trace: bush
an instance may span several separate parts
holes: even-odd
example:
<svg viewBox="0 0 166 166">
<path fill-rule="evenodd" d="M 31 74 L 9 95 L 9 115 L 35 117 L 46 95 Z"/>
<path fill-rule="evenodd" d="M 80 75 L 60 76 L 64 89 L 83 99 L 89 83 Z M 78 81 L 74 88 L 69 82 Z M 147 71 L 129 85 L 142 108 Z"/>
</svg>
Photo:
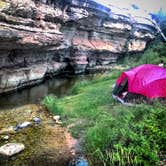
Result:
<svg viewBox="0 0 166 166">
<path fill-rule="evenodd" d="M 162 106 L 157 103 L 154 107 L 143 105 L 125 110 L 125 108 L 118 108 L 114 111 L 118 112 L 118 114 L 114 115 L 113 114 L 105 117 L 101 117 L 98 123 L 93 127 L 88 129 L 86 137 L 86 141 L 85 145 L 91 159 L 92 165 L 101 165 L 99 164 L 108 165 L 155 165 L 159 162 L 158 153 L 161 150 L 166 150 L 164 146 L 165 146 L 164 142 L 166 142 L 165 124 L 166 116 L 166 109 Z"/>
<path fill-rule="evenodd" d="M 162 59 L 166 64 L 166 46 L 165 44 L 161 42 L 156 42 L 156 41 L 151 45 L 150 45 L 148 49 L 146 49 L 144 53 L 134 54 L 131 55 L 131 54 L 125 56 L 124 59 L 121 60 L 121 63 L 126 64 L 132 67 L 135 66 L 143 64 L 159 64 Z"/>
</svg>

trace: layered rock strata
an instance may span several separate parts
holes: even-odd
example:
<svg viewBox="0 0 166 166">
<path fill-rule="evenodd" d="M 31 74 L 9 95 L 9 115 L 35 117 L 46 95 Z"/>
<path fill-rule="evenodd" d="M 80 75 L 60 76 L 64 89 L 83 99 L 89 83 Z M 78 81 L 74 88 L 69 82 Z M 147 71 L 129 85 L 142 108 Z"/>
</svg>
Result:
<svg viewBox="0 0 166 166">
<path fill-rule="evenodd" d="M 142 18 L 131 17 L 112 12 L 111 8 L 108 8 L 90 0 L 67 0 L 63 1 L 57 0 L 52 1 L 50 0 L 3 0 L 5 1 L 0 0 L 0 93 L 8 92 L 21 87 L 34 84 L 43 80 L 46 75 L 57 75 L 69 70 L 75 73 L 82 73 L 94 70 L 112 67 L 117 61 L 118 57 L 130 52 L 139 52 L 144 50 L 148 42 L 154 39 L 155 31 L 154 27 L 150 20 Z"/>
</svg>

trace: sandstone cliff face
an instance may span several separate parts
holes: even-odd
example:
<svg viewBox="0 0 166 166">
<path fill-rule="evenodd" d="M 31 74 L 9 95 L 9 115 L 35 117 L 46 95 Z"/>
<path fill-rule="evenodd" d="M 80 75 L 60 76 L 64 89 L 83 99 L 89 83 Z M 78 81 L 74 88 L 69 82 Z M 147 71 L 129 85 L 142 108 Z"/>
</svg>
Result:
<svg viewBox="0 0 166 166">
<path fill-rule="evenodd" d="M 115 64 L 119 56 L 124 55 L 129 52 L 138 52 L 144 50 L 148 42 L 154 38 L 155 30 L 152 23 L 145 18 L 134 18 L 114 13 L 109 9 L 90 0 L 67 0 L 63 1 L 57 0 L 23 0 L 8 0 L 4 1 L 0 0 L 0 93 L 6 92 L 42 81 L 45 76 L 50 75 L 56 75 L 62 73 L 66 70 L 69 70 L 75 73 L 81 73 L 104 68 L 109 68 Z"/>
</svg>

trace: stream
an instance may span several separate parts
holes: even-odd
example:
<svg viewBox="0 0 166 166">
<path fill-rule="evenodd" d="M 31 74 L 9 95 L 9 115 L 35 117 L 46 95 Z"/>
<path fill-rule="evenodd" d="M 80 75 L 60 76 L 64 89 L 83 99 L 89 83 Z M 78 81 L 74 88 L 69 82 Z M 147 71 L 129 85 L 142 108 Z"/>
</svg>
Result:
<svg viewBox="0 0 166 166">
<path fill-rule="evenodd" d="M 41 83 L 35 86 L 29 87 L 22 89 L 20 89 L 11 93 L 7 94 L 0 95 L 0 111 L 2 111 L 15 108 L 21 106 L 29 104 L 37 104 L 41 103 L 42 99 L 46 96 L 50 94 L 52 94 L 58 97 L 59 98 L 70 94 L 71 92 L 72 87 L 77 83 L 84 80 L 89 80 L 93 79 L 94 75 L 76 75 L 74 76 L 60 76 L 52 78 L 46 79 Z M 69 166 L 87 166 L 89 165 L 87 159 L 85 158 L 82 155 L 77 157 L 70 161 Z"/>
<path fill-rule="evenodd" d="M 58 97 L 58 98 L 70 94 L 70 92 L 73 86 L 78 82 L 82 80 L 88 80 L 93 78 L 93 75 L 78 75 L 76 76 L 60 76 L 45 80 L 41 83 L 35 86 L 31 87 L 27 87 L 23 89 L 20 89 L 11 93 L 7 94 L 0 95 L 0 110 L 11 109 L 20 106 L 28 104 L 39 104 L 46 95 L 52 94 Z"/>
</svg>

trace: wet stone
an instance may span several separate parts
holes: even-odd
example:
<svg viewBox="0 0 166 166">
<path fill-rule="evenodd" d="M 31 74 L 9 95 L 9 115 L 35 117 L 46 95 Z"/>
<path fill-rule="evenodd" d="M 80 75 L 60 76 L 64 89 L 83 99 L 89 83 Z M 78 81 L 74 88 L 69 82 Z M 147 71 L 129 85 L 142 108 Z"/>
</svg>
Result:
<svg viewBox="0 0 166 166">
<path fill-rule="evenodd" d="M 80 157 L 78 157 L 72 160 L 69 164 L 69 166 L 88 166 L 89 165 L 87 159 L 86 159 L 82 156 Z"/>
</svg>

